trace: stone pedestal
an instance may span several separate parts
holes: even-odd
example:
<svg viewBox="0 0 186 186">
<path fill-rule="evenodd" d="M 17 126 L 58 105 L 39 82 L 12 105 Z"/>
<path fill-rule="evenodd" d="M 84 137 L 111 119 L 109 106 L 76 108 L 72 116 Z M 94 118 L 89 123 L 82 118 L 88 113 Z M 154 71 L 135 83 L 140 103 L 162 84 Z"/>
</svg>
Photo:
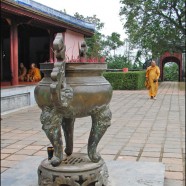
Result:
<svg viewBox="0 0 186 186">
<path fill-rule="evenodd" d="M 107 186 L 108 184 L 108 171 L 105 163 L 103 159 L 102 159 L 97 163 L 95 163 L 91 162 L 86 154 L 73 154 L 73 155 L 66 157 L 58 167 L 54 167 L 50 164 L 50 160 L 46 159 L 43 160 L 40 165 L 38 169 L 38 182 L 39 186 Z"/>
<path fill-rule="evenodd" d="M 108 182 L 108 186 L 162 186 L 164 185 L 164 181 L 165 165 L 159 162 L 139 162 L 127 161 L 115 160 L 117 161 L 109 160 L 111 161 L 106 161 L 106 164 L 108 168 L 109 176 Z M 37 168 L 43 159 L 43 157 L 37 156 L 30 156 L 16 165 L 10 168 L 6 171 L 1 174 L 1 185 L 4 186 L 38 186 L 38 181 Z M 52 185 L 47 184 L 44 186 L 50 186 Z M 68 186 L 67 184 L 60 185 L 65 186 L 63 185 Z M 92 186 L 92 184 L 87 185 Z"/>
</svg>

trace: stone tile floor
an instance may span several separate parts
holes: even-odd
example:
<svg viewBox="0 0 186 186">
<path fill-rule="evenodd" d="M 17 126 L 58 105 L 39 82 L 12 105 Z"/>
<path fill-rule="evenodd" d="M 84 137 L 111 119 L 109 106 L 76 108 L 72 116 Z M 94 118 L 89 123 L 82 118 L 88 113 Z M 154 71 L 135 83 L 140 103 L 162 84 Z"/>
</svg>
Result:
<svg viewBox="0 0 186 186">
<path fill-rule="evenodd" d="M 108 129 L 99 144 L 98 149 L 102 156 L 106 160 L 119 160 L 158 162 L 164 163 L 166 167 L 165 178 L 165 186 L 181 186 L 185 185 L 185 99 L 185 89 L 181 87 L 179 82 L 164 82 L 160 84 L 157 100 L 150 100 L 148 97 L 147 90 L 133 91 L 114 91 L 112 100 L 110 106 L 113 115 L 112 124 Z M 7 114 L 1 116 L 1 173 L 2 173 L 22 160 L 29 156 L 38 156 L 47 157 L 46 148 L 51 145 L 41 128 L 40 119 L 39 121 L 41 110 L 36 106 L 22 110 Z M 85 118 L 76 119 L 74 135 L 74 152 L 87 152 L 87 143 L 91 125 L 91 120 L 89 116 Z"/>
</svg>

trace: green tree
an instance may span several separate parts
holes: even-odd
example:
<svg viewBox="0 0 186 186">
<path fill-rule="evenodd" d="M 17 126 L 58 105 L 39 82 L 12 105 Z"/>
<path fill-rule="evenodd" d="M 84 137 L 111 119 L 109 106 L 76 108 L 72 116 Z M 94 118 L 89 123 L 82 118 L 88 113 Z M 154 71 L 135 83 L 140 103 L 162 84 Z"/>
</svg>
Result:
<svg viewBox="0 0 186 186">
<path fill-rule="evenodd" d="M 74 14 L 74 18 L 75 17 L 78 19 L 83 20 L 87 22 L 95 24 L 96 31 L 100 31 L 104 26 L 104 22 L 103 24 L 99 18 L 98 19 L 96 15 L 90 16 L 85 17 L 77 12 Z"/>
<path fill-rule="evenodd" d="M 100 31 L 104 26 L 104 23 L 101 22 L 99 18 L 96 17 L 96 15 L 90 16 L 85 17 L 77 12 L 73 15 L 77 18 L 88 22 L 91 23 L 95 24 L 95 25 L 96 30 L 93 36 L 89 38 L 85 38 L 86 43 L 88 47 L 87 56 L 90 57 L 96 57 L 101 56 L 104 48 L 103 45 L 103 39 L 104 35 L 101 34 Z"/>
<path fill-rule="evenodd" d="M 108 66 L 108 69 L 118 69 L 127 68 L 131 69 L 132 68 L 132 64 L 131 61 L 128 61 L 127 57 L 123 55 L 124 56 L 120 55 L 117 55 L 113 56 L 109 56 L 106 61 Z"/>
<path fill-rule="evenodd" d="M 178 65 L 175 63 L 170 62 L 170 63 L 165 64 L 164 69 L 164 80 L 167 81 L 178 81 L 179 77 L 179 72 Z"/>
<path fill-rule="evenodd" d="M 91 23 L 95 24 L 96 31 L 95 32 L 93 36 L 88 38 L 85 38 L 86 43 L 88 47 L 87 56 L 90 57 L 98 57 L 103 55 L 107 56 L 110 55 L 110 51 L 113 50 L 115 56 L 115 50 L 121 46 L 123 45 L 123 43 L 120 39 L 120 34 L 115 32 L 113 32 L 110 36 L 106 36 L 100 33 L 101 29 L 104 27 L 104 23 L 101 22 L 101 21 L 96 15 L 90 16 L 85 17 L 77 12 L 73 15 L 78 19 L 83 20 L 88 22 Z"/>
<path fill-rule="evenodd" d="M 120 15 L 125 17 L 126 19 L 124 26 L 129 37 L 129 38 L 133 45 L 145 50 L 151 51 L 154 57 L 158 56 L 164 52 L 164 51 L 172 49 L 172 51 L 181 51 L 183 48 L 183 44 L 185 37 L 185 0 L 155 0 L 157 1 L 151 0 L 121 0 L 122 8 L 121 6 Z"/>
<path fill-rule="evenodd" d="M 133 69 L 142 69 L 143 67 L 143 63 L 141 61 L 142 51 L 140 50 L 138 50 L 136 54 L 135 61 L 134 59 Z"/>
<path fill-rule="evenodd" d="M 109 51 L 113 50 L 114 52 L 114 57 L 115 55 L 115 50 L 124 44 L 124 42 L 120 40 L 120 34 L 115 32 L 114 32 L 109 36 L 107 36 L 105 41 L 104 43 L 105 49 L 106 47 L 108 52 Z"/>
</svg>

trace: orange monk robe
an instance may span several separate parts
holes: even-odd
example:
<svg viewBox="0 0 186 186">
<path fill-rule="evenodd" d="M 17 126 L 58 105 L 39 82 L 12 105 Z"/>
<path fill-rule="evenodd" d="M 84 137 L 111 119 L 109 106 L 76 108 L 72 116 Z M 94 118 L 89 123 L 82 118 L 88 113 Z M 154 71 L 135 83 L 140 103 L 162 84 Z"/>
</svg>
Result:
<svg viewBox="0 0 186 186">
<path fill-rule="evenodd" d="M 28 73 L 29 77 L 34 81 L 40 81 L 41 80 L 41 76 L 40 71 L 39 69 L 35 67 L 35 68 L 30 69 Z"/>
<path fill-rule="evenodd" d="M 154 66 L 154 67 L 151 66 L 147 68 L 146 73 L 146 78 L 148 78 L 148 83 L 150 86 L 149 91 L 149 95 L 151 98 L 151 96 L 155 97 L 157 95 L 158 87 L 158 81 L 160 74 L 160 70 L 158 66 Z M 157 80 L 157 82 L 154 82 L 154 80 Z"/>
</svg>

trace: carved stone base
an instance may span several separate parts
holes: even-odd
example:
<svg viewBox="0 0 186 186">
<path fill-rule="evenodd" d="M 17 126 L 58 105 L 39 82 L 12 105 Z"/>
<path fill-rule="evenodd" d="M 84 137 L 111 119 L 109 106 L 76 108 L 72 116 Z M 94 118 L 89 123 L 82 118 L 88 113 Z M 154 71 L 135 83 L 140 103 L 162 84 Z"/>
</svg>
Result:
<svg viewBox="0 0 186 186">
<path fill-rule="evenodd" d="M 107 186 L 108 184 L 108 170 L 105 163 L 103 159 L 102 159 L 97 163 L 95 163 L 91 162 L 86 154 L 73 154 L 73 155 L 66 157 L 58 167 L 54 167 L 50 164 L 50 160 L 46 159 L 43 160 L 38 168 L 38 182 L 39 186 Z"/>
</svg>

